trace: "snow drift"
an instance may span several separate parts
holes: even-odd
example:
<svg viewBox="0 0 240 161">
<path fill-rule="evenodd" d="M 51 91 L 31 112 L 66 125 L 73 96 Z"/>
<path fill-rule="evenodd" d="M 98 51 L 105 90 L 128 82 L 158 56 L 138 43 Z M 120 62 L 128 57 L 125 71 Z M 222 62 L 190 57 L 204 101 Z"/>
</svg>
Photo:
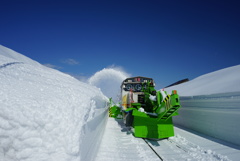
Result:
<svg viewBox="0 0 240 161">
<path fill-rule="evenodd" d="M 108 100 L 97 87 L 81 82 L 70 76 L 53 69 L 48 68 L 10 49 L 0 46 L 0 80 L 1 84 L 0 97 L 0 159 L 6 161 L 20 160 L 30 161 L 53 160 L 51 161 L 81 160 L 83 155 L 86 158 L 91 155 L 84 154 L 84 149 L 90 148 L 83 144 L 84 140 L 89 132 L 89 125 L 93 118 L 102 117 L 106 117 L 106 104 Z M 104 129 L 98 129 L 94 133 L 101 133 Z M 91 132 L 97 129 L 93 125 L 90 128 L 94 128 Z M 104 121 L 101 126 L 104 127 Z"/>
</svg>

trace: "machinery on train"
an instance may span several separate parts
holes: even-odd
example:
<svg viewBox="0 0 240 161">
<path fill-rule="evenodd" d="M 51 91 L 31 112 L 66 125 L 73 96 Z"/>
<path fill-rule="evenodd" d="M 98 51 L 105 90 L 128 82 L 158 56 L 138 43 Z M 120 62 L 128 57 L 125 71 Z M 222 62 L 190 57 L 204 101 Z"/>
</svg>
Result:
<svg viewBox="0 0 240 161">
<path fill-rule="evenodd" d="M 134 136 L 142 138 L 151 138 L 160 139 L 169 137 L 174 136 L 174 131 L 172 119 L 173 116 L 178 115 L 177 111 L 180 107 L 179 97 L 176 90 L 173 90 L 171 96 L 162 90 L 158 91 L 154 89 L 155 85 L 154 80 L 150 78 L 138 76 L 139 77 L 134 77 L 128 78 L 123 81 L 121 85 L 121 95 L 122 99 L 120 105 L 114 105 L 109 108 L 109 117 L 122 118 L 126 126 L 132 127 Z"/>
</svg>

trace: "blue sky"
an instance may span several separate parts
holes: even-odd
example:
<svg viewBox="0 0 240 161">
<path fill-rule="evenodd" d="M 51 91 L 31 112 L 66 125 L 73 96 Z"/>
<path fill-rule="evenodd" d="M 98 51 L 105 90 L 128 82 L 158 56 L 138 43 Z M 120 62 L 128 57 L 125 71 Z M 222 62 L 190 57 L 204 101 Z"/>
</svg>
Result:
<svg viewBox="0 0 240 161">
<path fill-rule="evenodd" d="M 90 0 L 86 1 L 76 0 L 55 1 L 47 0 L 3 0 L 0 5 L 0 44 L 10 48 L 27 56 L 39 62 L 56 68 L 61 71 L 81 77 L 89 77 L 101 69 L 112 66 L 120 66 L 127 72 L 135 76 L 139 75 L 154 78 L 159 87 L 163 87 L 181 79 L 187 78 L 191 79 L 210 72 L 231 66 L 240 64 L 240 5 L 238 1 L 206 0 L 196 1 L 188 0 L 171 0 L 167 1 L 159 0 L 104 0 L 94 1 Z"/>
</svg>

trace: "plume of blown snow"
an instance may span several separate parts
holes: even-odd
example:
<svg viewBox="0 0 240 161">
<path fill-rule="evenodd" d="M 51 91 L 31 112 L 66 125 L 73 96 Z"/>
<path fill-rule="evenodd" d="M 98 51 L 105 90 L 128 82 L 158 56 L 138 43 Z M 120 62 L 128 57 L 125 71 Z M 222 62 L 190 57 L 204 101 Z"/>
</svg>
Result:
<svg viewBox="0 0 240 161">
<path fill-rule="evenodd" d="M 93 76 L 88 79 L 88 83 L 97 87 L 100 88 L 104 95 L 110 98 L 110 96 L 113 100 L 115 102 L 119 101 L 120 86 L 121 86 L 122 81 L 131 75 L 125 72 L 120 68 L 105 68 L 100 71 L 96 72 Z"/>
</svg>

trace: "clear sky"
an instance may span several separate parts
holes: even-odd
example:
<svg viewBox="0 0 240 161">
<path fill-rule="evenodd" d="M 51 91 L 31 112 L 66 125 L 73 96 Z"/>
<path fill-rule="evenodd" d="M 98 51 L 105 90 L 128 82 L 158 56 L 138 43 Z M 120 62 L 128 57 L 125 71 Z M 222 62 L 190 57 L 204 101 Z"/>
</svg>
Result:
<svg viewBox="0 0 240 161">
<path fill-rule="evenodd" d="M 61 71 L 75 75 L 83 78 L 89 77 L 101 69 L 112 66 L 122 67 L 125 71 L 133 76 L 142 76 L 151 77 L 155 80 L 159 87 L 163 87 L 181 79 L 187 78 L 191 79 L 210 72 L 231 66 L 240 64 L 240 2 L 228 0 L 156 0 L 67 0 L 2 0 L 0 3 L 0 44 L 23 54 L 43 64 L 54 67 Z"/>
</svg>

